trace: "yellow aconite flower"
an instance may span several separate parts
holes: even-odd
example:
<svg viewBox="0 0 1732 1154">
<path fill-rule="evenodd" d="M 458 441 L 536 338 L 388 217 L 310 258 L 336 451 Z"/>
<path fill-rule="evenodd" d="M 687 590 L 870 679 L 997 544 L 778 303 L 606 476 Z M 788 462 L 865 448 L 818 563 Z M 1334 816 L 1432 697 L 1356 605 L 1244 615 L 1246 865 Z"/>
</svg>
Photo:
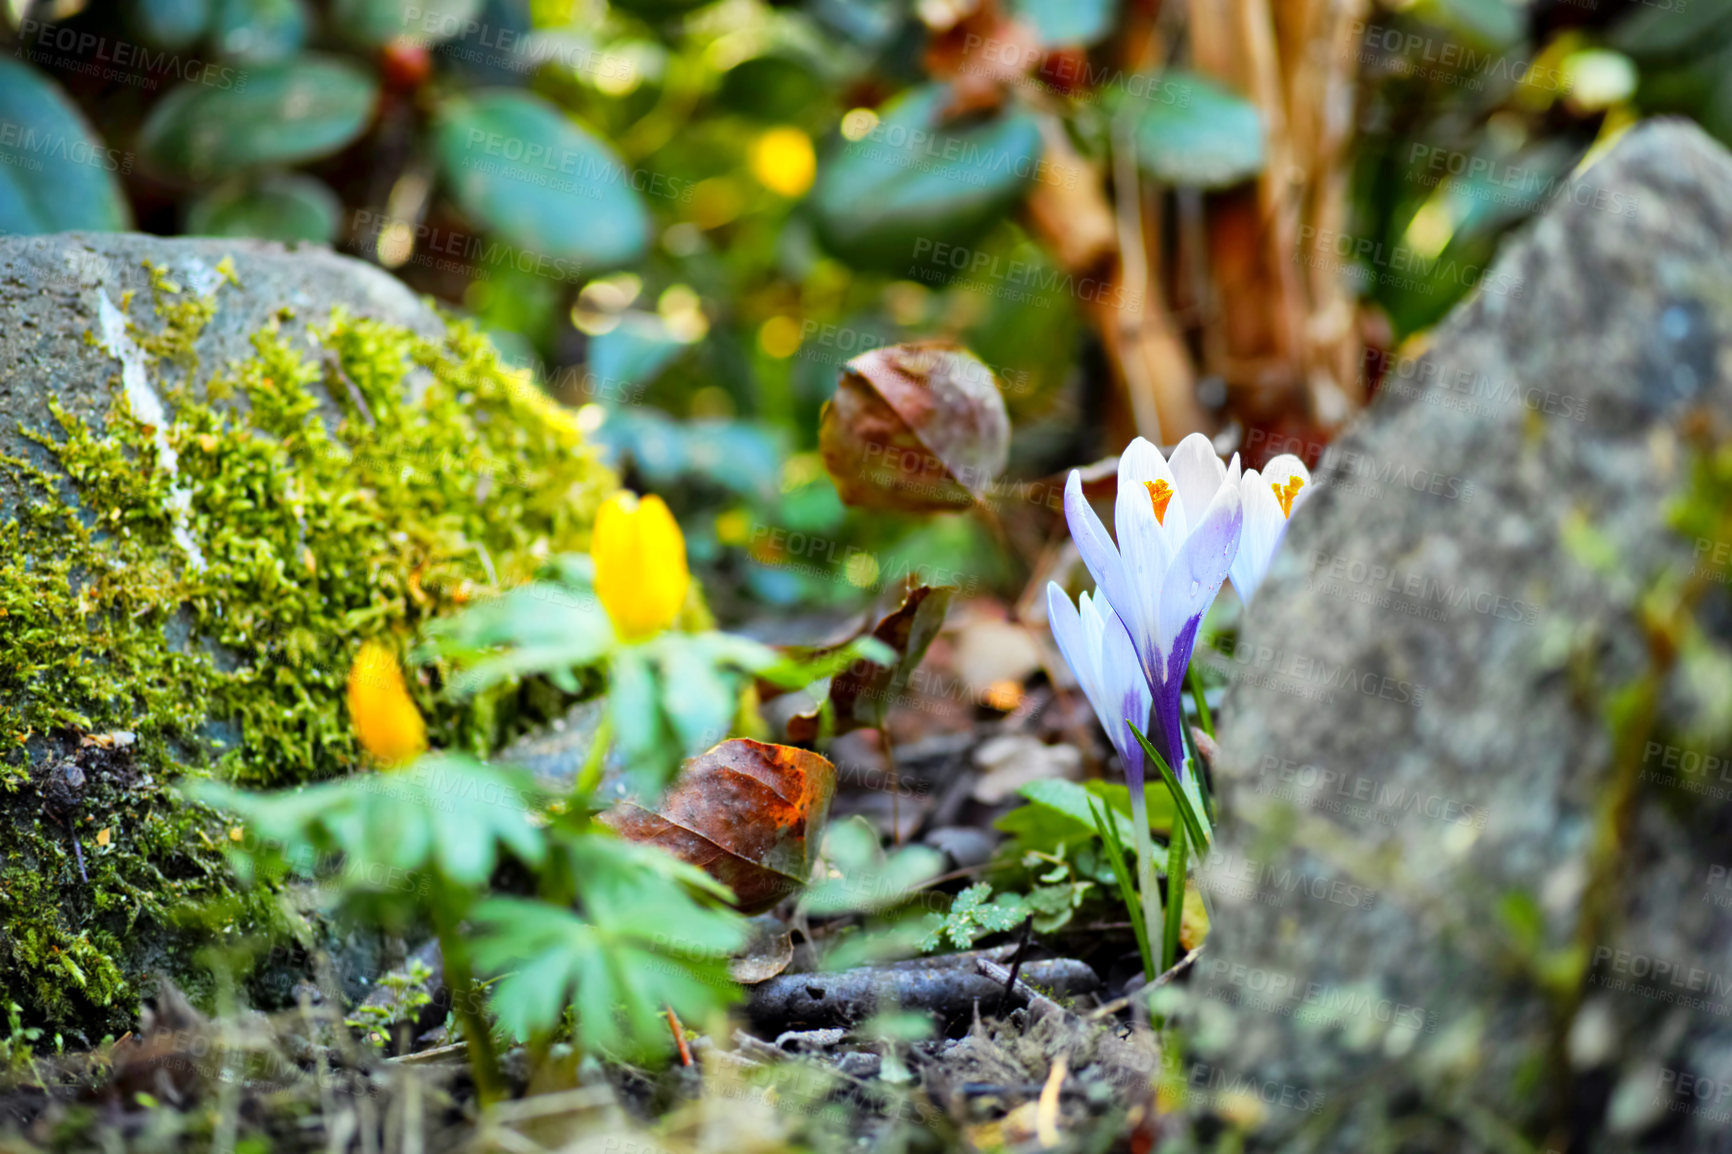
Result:
<svg viewBox="0 0 1732 1154">
<path fill-rule="evenodd" d="M 608 497 L 596 516 L 591 542 L 595 589 L 617 632 L 628 640 L 642 639 L 660 632 L 672 624 L 684 604 L 690 579 L 682 532 L 663 500 L 653 495 L 640 499 L 627 491 Z"/>
<path fill-rule="evenodd" d="M 362 746 L 377 759 L 391 767 L 400 766 L 412 760 L 426 749 L 425 725 L 418 709 L 408 693 L 402 672 L 392 651 L 376 641 L 367 641 L 361 646 L 349 674 L 347 696 L 352 722 Z"/>
</svg>

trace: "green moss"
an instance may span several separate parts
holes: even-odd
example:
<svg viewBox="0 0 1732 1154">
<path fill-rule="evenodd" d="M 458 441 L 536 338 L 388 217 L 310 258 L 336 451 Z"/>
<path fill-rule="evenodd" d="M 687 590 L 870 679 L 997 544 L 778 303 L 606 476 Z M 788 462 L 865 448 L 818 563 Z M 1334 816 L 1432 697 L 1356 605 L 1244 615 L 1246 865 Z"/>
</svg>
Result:
<svg viewBox="0 0 1732 1154">
<path fill-rule="evenodd" d="M 193 346 L 219 301 L 193 297 L 152 269 L 159 330 L 135 336 L 174 423 L 164 432 L 177 461 L 165 469 L 157 432 L 133 419 L 120 390 L 100 432 L 59 407 L 54 428 L 24 430 L 59 462 L 60 472 L 6 456 L 0 463 L 29 495 L 0 531 L 0 927 L 0 989 L 15 991 L 28 1019 L 67 1031 L 116 1029 L 133 1013 L 147 971 L 181 971 L 185 958 L 166 930 L 176 907 L 224 895 L 228 874 L 219 847 L 227 833 L 213 815 L 176 801 L 166 785 L 183 772 L 207 772 L 263 787 L 344 773 L 360 760 L 343 706 L 347 669 L 362 639 L 383 638 L 403 650 L 427 620 L 527 577 L 552 554 L 585 547 L 594 510 L 613 484 L 571 421 L 470 326 L 453 323 L 438 340 L 338 311 L 315 333 L 313 354 L 290 345 L 276 322 L 253 336 L 253 357 L 197 388 Z M 427 671 L 413 681 L 435 744 L 486 752 L 523 727 L 527 706 L 511 689 L 461 705 L 442 700 Z M 89 881 L 81 880 L 65 823 L 45 801 L 49 774 L 70 760 L 82 766 L 87 784 L 72 822 L 84 850 Z M 121 730 L 136 735 L 132 744 L 110 749 L 85 739 Z M 202 553 L 201 568 L 176 533 Z"/>
</svg>

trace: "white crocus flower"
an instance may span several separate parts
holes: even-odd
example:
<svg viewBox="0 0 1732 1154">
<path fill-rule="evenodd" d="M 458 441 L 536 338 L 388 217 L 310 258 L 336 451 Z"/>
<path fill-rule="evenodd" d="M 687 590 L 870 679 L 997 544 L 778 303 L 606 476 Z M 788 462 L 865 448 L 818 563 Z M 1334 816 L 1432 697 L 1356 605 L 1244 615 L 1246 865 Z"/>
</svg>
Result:
<svg viewBox="0 0 1732 1154">
<path fill-rule="evenodd" d="M 1145 767 L 1144 752 L 1130 730 L 1129 721 L 1146 726 L 1151 706 L 1150 692 L 1125 627 L 1101 595 L 1080 594 L 1080 612 L 1057 582 L 1049 582 L 1047 593 L 1049 623 L 1058 647 L 1111 741 L 1130 780 L 1142 783 Z"/>
<path fill-rule="evenodd" d="M 1230 569 L 1231 580 L 1242 601 L 1249 604 L 1265 577 L 1292 513 L 1310 494 L 1310 474 L 1301 460 L 1289 453 L 1270 459 L 1263 470 L 1246 470 L 1240 481 L 1243 509 L 1243 529 L 1237 556 Z"/>
<path fill-rule="evenodd" d="M 1067 481 L 1064 503 L 1068 524 L 1083 560 L 1108 603 L 1125 626 L 1150 689 L 1158 724 L 1148 736 L 1177 773 L 1185 774 L 1182 696 L 1186 673 L 1201 622 L 1227 575 L 1239 546 L 1242 518 L 1239 459 L 1224 466 L 1207 437 L 1195 433 L 1182 440 L 1168 461 L 1150 441 L 1137 437 L 1120 457 L 1115 512 L 1116 546 L 1083 494 L 1080 474 L 1073 471 Z M 1130 782 L 1133 795 L 1141 795 L 1140 774 Z"/>
</svg>

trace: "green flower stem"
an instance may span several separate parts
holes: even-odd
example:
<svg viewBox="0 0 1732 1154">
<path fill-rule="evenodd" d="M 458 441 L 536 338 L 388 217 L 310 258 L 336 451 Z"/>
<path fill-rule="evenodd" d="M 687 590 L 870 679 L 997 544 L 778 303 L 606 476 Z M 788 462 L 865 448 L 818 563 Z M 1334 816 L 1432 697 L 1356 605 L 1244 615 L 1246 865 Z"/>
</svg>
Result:
<svg viewBox="0 0 1732 1154">
<path fill-rule="evenodd" d="M 604 771 L 605 759 L 613 737 L 611 719 L 603 716 L 573 787 L 573 795 L 586 805 L 600 782 Z"/>
<path fill-rule="evenodd" d="M 1137 862 L 1138 886 L 1146 932 L 1152 937 L 1156 927 L 1163 925 L 1161 903 L 1156 881 L 1154 847 L 1148 818 L 1145 791 L 1139 787 L 1129 791 Z"/>
<path fill-rule="evenodd" d="M 459 919 L 451 914 L 454 901 L 436 900 L 432 905 L 431 913 L 442 950 L 445 984 L 451 994 L 452 1010 L 461 1024 L 468 1043 L 468 1051 L 479 1103 L 485 1108 L 502 1097 L 502 1080 L 488 1022 L 480 1009 L 481 989 L 474 977 L 468 954 L 468 944 L 459 928 Z M 449 896 L 450 886 L 441 879 L 441 897 Z"/>
<path fill-rule="evenodd" d="M 1167 869 L 1168 891 L 1167 916 L 1163 936 L 1161 969 L 1163 973 L 1172 968 L 1177 962 L 1188 867 L 1187 838 L 1184 823 L 1176 821 L 1170 834 Z"/>
</svg>

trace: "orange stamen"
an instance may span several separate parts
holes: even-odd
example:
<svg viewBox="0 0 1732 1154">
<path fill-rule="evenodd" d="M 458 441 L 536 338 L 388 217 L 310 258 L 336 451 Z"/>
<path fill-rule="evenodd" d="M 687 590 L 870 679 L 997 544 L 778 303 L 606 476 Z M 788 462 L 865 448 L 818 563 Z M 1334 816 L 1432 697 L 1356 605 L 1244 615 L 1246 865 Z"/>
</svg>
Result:
<svg viewBox="0 0 1732 1154">
<path fill-rule="evenodd" d="M 1149 492 L 1154 510 L 1158 523 L 1164 524 L 1164 515 L 1174 492 L 1166 480 L 1144 482 Z"/>
<path fill-rule="evenodd" d="M 1290 517 L 1293 503 L 1298 493 L 1303 487 L 1305 483 L 1301 477 L 1295 475 L 1290 477 L 1284 486 L 1272 482 L 1271 487 L 1285 517 Z"/>
</svg>

